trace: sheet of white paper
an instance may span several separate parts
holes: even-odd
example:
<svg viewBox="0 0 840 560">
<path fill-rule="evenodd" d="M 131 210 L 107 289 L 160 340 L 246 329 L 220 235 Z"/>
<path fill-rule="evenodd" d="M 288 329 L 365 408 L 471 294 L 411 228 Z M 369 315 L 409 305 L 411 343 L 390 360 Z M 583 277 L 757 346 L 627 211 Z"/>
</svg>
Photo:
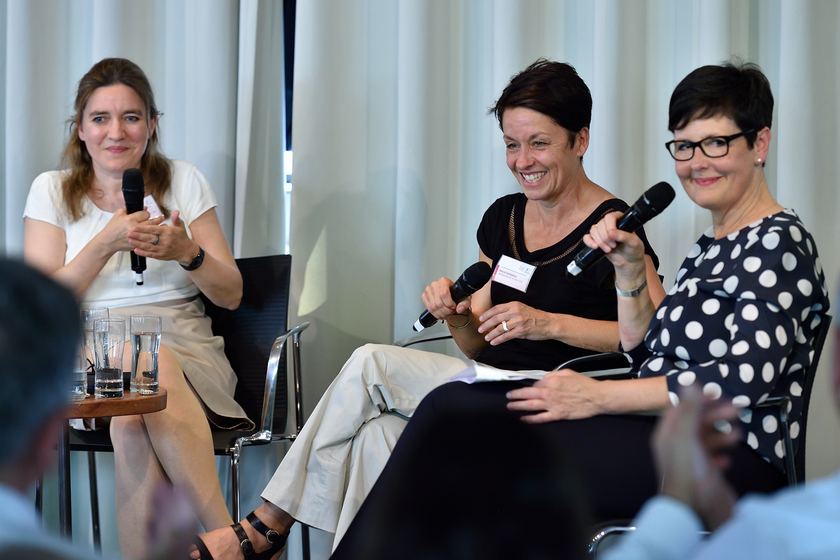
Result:
<svg viewBox="0 0 840 560">
<path fill-rule="evenodd" d="M 461 381 L 467 383 L 498 381 L 540 380 L 548 372 L 540 370 L 505 370 L 472 361 L 470 365 L 452 377 L 449 381 Z"/>
</svg>

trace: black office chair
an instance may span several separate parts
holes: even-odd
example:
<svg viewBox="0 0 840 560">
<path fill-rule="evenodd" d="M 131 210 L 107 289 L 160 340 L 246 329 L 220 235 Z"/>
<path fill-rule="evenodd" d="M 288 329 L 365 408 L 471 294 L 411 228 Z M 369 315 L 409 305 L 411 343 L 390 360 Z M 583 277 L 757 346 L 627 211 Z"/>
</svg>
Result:
<svg viewBox="0 0 840 560">
<path fill-rule="evenodd" d="M 807 424 L 811 393 L 821 354 L 826 338 L 831 328 L 831 316 L 825 315 L 816 332 L 812 347 L 814 354 L 810 367 L 805 373 L 802 396 L 802 413 L 799 423 L 800 428 L 795 449 L 790 431 L 789 412 L 790 398 L 786 396 L 769 398 L 754 408 L 769 408 L 776 413 L 785 451 L 785 473 L 789 486 L 796 486 L 804 483 Z M 631 525 L 632 520 L 615 520 L 597 526 L 587 548 L 590 558 L 597 558 L 598 550 L 607 539 L 635 531 L 635 527 Z"/>
<path fill-rule="evenodd" d="M 287 324 L 291 255 L 272 256 L 236 259 L 243 279 L 243 297 L 239 308 L 233 311 L 219 308 L 204 298 L 206 313 L 211 318 L 213 332 L 225 339 L 225 352 L 238 379 L 235 398 L 257 427 L 250 431 L 213 429 L 214 451 L 217 456 L 228 455 L 231 469 L 231 514 L 236 521 L 240 518 L 239 490 L 239 464 L 244 446 L 263 445 L 284 440 L 293 440 L 303 426 L 300 350 L 300 335 L 310 324 L 305 322 L 287 330 Z M 94 452 L 113 452 L 108 430 L 86 431 L 70 430 L 70 451 L 88 451 L 91 495 L 91 509 L 94 544 L 98 549 L 100 542 Z M 287 421 L 288 391 L 280 389 L 288 387 L 286 345 L 290 340 L 292 344 L 293 387 L 295 412 L 295 431 L 284 433 Z"/>
</svg>

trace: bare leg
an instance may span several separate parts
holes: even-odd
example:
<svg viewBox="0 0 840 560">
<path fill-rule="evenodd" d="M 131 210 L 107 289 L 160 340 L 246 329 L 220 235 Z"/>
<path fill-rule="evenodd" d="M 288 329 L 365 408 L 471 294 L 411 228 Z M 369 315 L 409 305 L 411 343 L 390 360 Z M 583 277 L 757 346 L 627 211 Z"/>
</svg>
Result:
<svg viewBox="0 0 840 560">
<path fill-rule="evenodd" d="M 115 450 L 114 454 L 116 487 L 115 491 L 118 532 L 120 545 L 123 556 L 127 558 L 139 558 L 144 554 L 146 546 L 146 537 L 145 524 L 151 514 L 151 490 L 167 478 L 154 453 L 141 418 L 137 416 L 113 417 L 111 424 L 111 436 Z"/>
<path fill-rule="evenodd" d="M 111 432 L 115 450 L 118 523 L 122 553 L 127 557 L 137 557 L 143 554 L 145 527 L 150 514 L 150 501 L 155 484 L 166 478 L 192 498 L 201 523 L 206 529 L 215 529 L 232 523 L 222 495 L 216 468 L 209 425 L 199 401 L 188 384 L 175 358 L 166 348 L 162 347 L 159 362 L 160 384 L 167 392 L 167 408 L 159 412 L 138 417 L 113 418 Z"/>
<path fill-rule="evenodd" d="M 220 560 L 243 558 L 238 539 L 231 528 L 222 528 L 201 535 L 201 538 L 215 559 Z M 253 511 L 264 524 L 282 534 L 288 535 L 294 520 L 290 515 L 270 502 L 265 502 Z M 269 544 L 265 537 L 256 531 L 247 520 L 242 520 L 241 525 L 254 546 L 255 552 L 259 553 L 269 548 Z M 191 553 L 191 558 L 198 560 L 199 554 L 197 550 Z"/>
</svg>

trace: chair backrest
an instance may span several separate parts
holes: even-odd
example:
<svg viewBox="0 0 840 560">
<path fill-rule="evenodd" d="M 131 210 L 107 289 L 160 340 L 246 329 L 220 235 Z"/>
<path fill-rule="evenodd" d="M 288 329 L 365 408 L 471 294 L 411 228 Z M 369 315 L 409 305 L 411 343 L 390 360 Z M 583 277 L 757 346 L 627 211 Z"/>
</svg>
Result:
<svg viewBox="0 0 840 560">
<path fill-rule="evenodd" d="M 805 456 L 808 414 L 811 394 L 818 367 L 821 354 L 827 336 L 831 329 L 832 319 L 830 315 L 825 315 L 816 332 L 812 347 L 814 354 L 809 368 L 805 375 L 802 396 L 802 410 L 799 422 L 799 434 L 797 440 L 797 447 L 794 458 L 797 482 L 802 483 L 805 479 Z"/>
<path fill-rule="evenodd" d="M 267 364 L 273 341 L 287 330 L 287 325 L 291 261 L 291 255 L 277 255 L 264 257 L 242 258 L 236 260 L 243 279 L 243 295 L 240 307 L 233 311 L 219 308 L 204 298 L 206 312 L 212 321 L 213 334 L 224 337 L 226 355 L 238 379 L 235 395 L 235 399 L 243 408 L 250 419 L 259 424 L 261 416 Z M 287 419 L 288 401 L 285 349 L 280 359 L 277 381 L 278 388 L 274 406 L 274 415 L 272 428 L 275 433 L 284 431 Z"/>
</svg>

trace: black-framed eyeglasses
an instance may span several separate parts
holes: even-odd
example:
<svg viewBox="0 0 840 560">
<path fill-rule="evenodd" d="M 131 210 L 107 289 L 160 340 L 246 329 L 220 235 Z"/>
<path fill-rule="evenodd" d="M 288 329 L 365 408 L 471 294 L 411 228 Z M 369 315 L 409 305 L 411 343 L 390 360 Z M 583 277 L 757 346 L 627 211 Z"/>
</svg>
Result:
<svg viewBox="0 0 840 560">
<path fill-rule="evenodd" d="M 726 156 L 729 151 L 729 145 L 733 140 L 751 133 L 755 132 L 754 128 L 725 136 L 718 136 L 708 137 L 696 142 L 685 140 L 673 140 L 666 143 L 665 146 L 672 158 L 678 161 L 687 161 L 693 158 L 695 150 L 698 146 L 705 156 L 712 158 L 718 158 Z"/>
</svg>

